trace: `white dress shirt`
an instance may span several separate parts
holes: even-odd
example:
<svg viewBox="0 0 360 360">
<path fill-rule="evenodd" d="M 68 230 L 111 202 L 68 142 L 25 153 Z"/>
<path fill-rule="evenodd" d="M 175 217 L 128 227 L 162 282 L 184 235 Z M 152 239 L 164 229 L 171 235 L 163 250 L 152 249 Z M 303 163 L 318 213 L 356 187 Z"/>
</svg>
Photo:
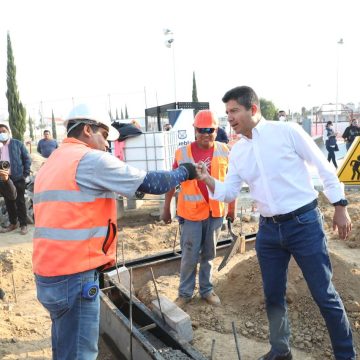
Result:
<svg viewBox="0 0 360 360">
<path fill-rule="evenodd" d="M 248 184 L 252 197 L 256 201 L 258 210 L 262 216 L 267 217 L 288 213 L 309 203 L 317 197 L 318 193 L 314 187 L 308 165 L 314 166 L 317 170 L 324 187 L 324 193 L 330 202 L 334 203 L 345 197 L 343 184 L 339 182 L 336 173 L 314 141 L 298 124 L 286 122 L 268 121 L 262 118 L 252 131 L 252 139 L 242 136 L 238 142 L 234 145 L 230 152 L 228 172 L 224 182 L 215 180 L 215 193 L 209 192 L 210 197 L 216 200 L 230 202 L 236 198 L 244 182 Z"/>
</svg>

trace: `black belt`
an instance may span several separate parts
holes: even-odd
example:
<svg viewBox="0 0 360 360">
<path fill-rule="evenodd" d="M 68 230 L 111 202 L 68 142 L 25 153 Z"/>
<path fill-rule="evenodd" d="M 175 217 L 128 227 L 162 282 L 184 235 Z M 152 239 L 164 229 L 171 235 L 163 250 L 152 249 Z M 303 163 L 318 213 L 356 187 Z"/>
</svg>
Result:
<svg viewBox="0 0 360 360">
<path fill-rule="evenodd" d="M 270 217 L 261 217 L 264 219 L 268 222 L 278 223 L 279 222 L 284 222 L 292 219 L 299 215 L 314 209 L 317 207 L 318 203 L 317 199 L 316 199 L 311 202 L 293 211 L 286 214 L 277 215 Z"/>
</svg>

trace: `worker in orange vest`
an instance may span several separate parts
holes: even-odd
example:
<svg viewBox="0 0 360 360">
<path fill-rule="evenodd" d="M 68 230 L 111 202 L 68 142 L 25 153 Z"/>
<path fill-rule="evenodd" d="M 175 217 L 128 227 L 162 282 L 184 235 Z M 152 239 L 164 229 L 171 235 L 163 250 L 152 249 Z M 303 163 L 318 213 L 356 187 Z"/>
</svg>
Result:
<svg viewBox="0 0 360 360">
<path fill-rule="evenodd" d="M 204 182 L 194 179 L 182 183 L 178 196 L 177 215 L 180 219 L 181 233 L 180 241 L 182 253 L 180 275 L 179 295 L 176 302 L 180 308 L 191 300 L 195 288 L 197 264 L 200 261 L 199 278 L 199 288 L 200 296 L 211 305 L 220 305 L 221 301 L 214 291 L 211 277 L 213 265 L 212 261 L 216 254 L 216 244 L 225 213 L 225 203 L 209 199 L 208 191 Z M 175 156 L 174 169 L 184 163 L 197 163 L 201 161 L 207 164 L 209 172 L 217 179 L 223 181 L 227 171 L 229 150 L 226 144 L 215 141 L 218 125 L 218 120 L 211 110 L 202 110 L 195 115 L 194 124 L 196 141 L 177 150 Z M 176 189 L 172 189 L 165 196 L 162 218 L 166 224 L 171 222 L 170 203 Z M 233 221 L 235 217 L 235 202 L 228 205 L 227 217 Z"/>
<path fill-rule="evenodd" d="M 99 321 L 99 310 L 100 306 L 98 273 L 102 269 L 115 263 L 117 239 L 116 193 L 126 196 L 133 196 L 136 191 L 157 194 L 164 193 L 181 182 L 193 178 L 195 171 L 194 164 L 183 164 L 178 169 L 167 172 L 146 172 L 127 165 L 106 151 L 109 147 L 108 141 L 117 139 L 119 134 L 106 115 L 95 115 L 87 105 L 79 105 L 72 110 L 65 122 L 67 137 L 60 146 L 40 169 L 35 179 L 34 204 L 35 221 L 33 263 L 38 299 L 49 312 L 52 320 L 52 343 L 53 359 L 61 359 L 96 360 L 98 351 Z"/>
</svg>

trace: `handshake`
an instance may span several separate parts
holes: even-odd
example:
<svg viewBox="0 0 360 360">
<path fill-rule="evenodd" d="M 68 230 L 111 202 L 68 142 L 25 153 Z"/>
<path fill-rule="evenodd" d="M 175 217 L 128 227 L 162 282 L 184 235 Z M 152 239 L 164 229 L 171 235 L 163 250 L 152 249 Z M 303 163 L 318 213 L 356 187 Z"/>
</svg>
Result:
<svg viewBox="0 0 360 360">
<path fill-rule="evenodd" d="M 195 179 L 200 180 L 204 180 L 209 174 L 207 170 L 206 164 L 204 162 L 200 162 L 195 164 L 191 163 L 182 163 L 178 166 L 180 167 L 184 167 L 188 174 L 188 176 L 187 180 L 193 180 Z"/>
</svg>

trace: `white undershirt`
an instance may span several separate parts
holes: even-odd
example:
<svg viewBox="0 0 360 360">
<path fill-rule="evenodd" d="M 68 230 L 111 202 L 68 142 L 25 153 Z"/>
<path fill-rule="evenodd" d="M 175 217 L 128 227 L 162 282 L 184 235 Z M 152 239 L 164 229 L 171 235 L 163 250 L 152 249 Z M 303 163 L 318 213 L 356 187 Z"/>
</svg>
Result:
<svg viewBox="0 0 360 360">
<path fill-rule="evenodd" d="M 223 184 L 215 179 L 215 190 L 213 195 L 209 190 L 210 197 L 216 200 L 230 202 L 236 198 L 244 182 L 248 184 L 252 197 L 256 202 L 260 214 L 265 217 L 288 213 L 314 200 L 318 194 L 314 187 L 308 165 L 314 166 L 317 170 L 324 187 L 324 193 L 332 204 L 345 197 L 343 184 L 340 183 L 334 170 L 318 147 L 309 135 L 297 124 L 286 122 L 268 121 L 263 118 L 252 131 L 252 139 L 243 136 L 233 147 L 230 153 L 228 173 Z"/>
</svg>

